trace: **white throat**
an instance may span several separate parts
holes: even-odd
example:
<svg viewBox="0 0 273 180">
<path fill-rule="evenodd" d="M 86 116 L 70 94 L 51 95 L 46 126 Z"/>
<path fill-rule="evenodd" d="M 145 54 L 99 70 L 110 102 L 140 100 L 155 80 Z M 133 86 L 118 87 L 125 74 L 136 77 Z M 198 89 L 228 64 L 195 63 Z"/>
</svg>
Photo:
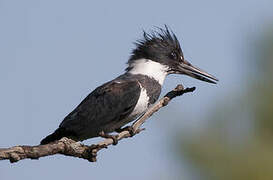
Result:
<svg viewBox="0 0 273 180">
<path fill-rule="evenodd" d="M 151 60 L 147 59 L 138 59 L 140 60 L 135 60 L 134 62 L 129 64 L 130 69 L 131 68 L 128 72 L 128 73 L 135 74 L 139 74 L 148 76 L 154 79 L 159 82 L 160 85 L 162 85 L 168 73 L 167 72 L 168 67 L 166 66 Z"/>
</svg>

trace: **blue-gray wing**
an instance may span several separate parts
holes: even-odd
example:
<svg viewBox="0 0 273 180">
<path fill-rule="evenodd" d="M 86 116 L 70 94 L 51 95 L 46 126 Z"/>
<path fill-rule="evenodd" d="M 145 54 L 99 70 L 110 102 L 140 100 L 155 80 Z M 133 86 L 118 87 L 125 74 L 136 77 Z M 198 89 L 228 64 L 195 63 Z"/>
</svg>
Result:
<svg viewBox="0 0 273 180">
<path fill-rule="evenodd" d="M 107 132 L 120 128 L 120 121 L 127 117 L 133 110 L 138 100 L 140 93 L 141 89 L 138 81 L 134 80 L 130 81 L 118 80 L 113 80 L 97 88 L 84 99 L 62 122 L 59 127 L 64 130 L 77 140 L 82 140 L 98 136 L 99 132 L 103 130 Z"/>
</svg>

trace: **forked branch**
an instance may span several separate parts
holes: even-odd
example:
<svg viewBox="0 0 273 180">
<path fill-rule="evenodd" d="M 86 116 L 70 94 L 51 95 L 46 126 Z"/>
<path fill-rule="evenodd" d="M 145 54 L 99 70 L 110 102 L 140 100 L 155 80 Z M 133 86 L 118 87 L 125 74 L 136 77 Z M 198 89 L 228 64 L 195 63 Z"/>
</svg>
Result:
<svg viewBox="0 0 273 180">
<path fill-rule="evenodd" d="M 85 159 L 91 162 L 96 162 L 97 152 L 104 148 L 106 148 L 114 143 L 112 138 L 107 138 L 97 144 L 95 144 L 88 146 L 64 137 L 64 138 L 45 145 L 29 146 L 22 145 L 9 148 L 0 148 L 0 160 L 10 160 L 11 163 L 17 162 L 23 159 L 38 159 L 41 157 L 57 154 L 61 154 L 80 158 Z M 169 92 L 162 98 L 144 114 L 138 119 L 133 123 L 132 128 L 133 134 L 137 134 L 143 130 L 145 130 L 140 128 L 140 127 L 146 120 L 162 107 L 167 105 L 172 99 L 185 93 L 192 92 L 195 90 L 195 87 L 183 89 L 185 88 L 181 85 L 177 85 L 175 89 Z M 117 142 L 125 138 L 132 137 L 129 130 L 125 130 L 117 134 Z"/>
</svg>

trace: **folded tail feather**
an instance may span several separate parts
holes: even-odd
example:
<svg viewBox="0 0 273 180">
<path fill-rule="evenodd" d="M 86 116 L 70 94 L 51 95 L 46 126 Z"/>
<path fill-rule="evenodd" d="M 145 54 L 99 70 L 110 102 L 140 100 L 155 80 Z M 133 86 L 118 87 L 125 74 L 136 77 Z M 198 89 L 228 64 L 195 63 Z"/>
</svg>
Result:
<svg viewBox="0 0 273 180">
<path fill-rule="evenodd" d="M 72 138 L 74 135 L 75 134 L 70 131 L 68 131 L 64 128 L 61 127 L 59 128 L 53 133 L 44 138 L 40 143 L 42 145 L 47 144 L 54 141 L 59 140 L 63 137 L 68 137 L 73 139 L 75 138 Z"/>
</svg>

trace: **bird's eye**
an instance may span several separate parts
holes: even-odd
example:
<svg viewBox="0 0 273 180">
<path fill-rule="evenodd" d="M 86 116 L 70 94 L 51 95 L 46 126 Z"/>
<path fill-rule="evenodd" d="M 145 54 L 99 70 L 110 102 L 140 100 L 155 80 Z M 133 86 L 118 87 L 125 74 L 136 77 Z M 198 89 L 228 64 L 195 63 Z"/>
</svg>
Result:
<svg viewBox="0 0 273 180">
<path fill-rule="evenodd" d="M 171 52 L 173 53 L 170 53 L 170 58 L 176 60 L 178 56 L 177 55 L 175 52 Z"/>
</svg>

